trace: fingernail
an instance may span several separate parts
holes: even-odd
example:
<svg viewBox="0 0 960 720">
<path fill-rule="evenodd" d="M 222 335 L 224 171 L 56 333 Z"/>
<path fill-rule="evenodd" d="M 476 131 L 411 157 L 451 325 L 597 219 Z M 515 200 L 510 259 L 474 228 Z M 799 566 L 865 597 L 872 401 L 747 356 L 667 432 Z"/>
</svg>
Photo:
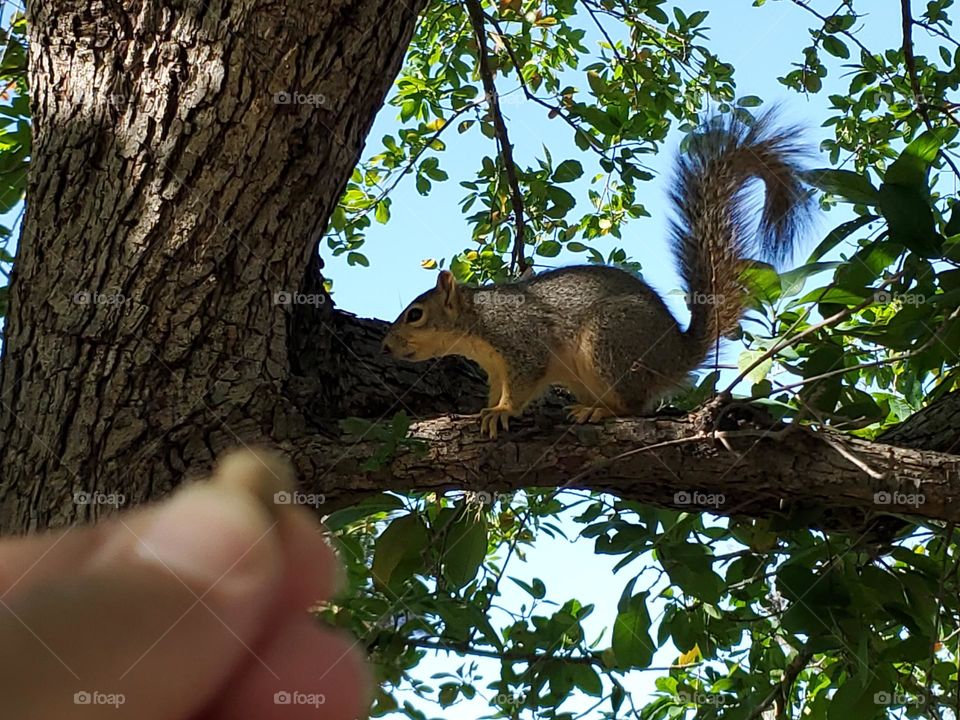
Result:
<svg viewBox="0 0 960 720">
<path fill-rule="evenodd" d="M 279 573 L 280 553 L 274 533 L 276 522 L 251 495 L 206 485 L 197 485 L 181 492 L 160 508 L 137 543 L 136 554 L 145 561 L 161 565 L 185 581 L 199 584 L 204 591 L 215 584 L 218 592 L 241 594 L 269 580 L 271 575 Z"/>
</svg>

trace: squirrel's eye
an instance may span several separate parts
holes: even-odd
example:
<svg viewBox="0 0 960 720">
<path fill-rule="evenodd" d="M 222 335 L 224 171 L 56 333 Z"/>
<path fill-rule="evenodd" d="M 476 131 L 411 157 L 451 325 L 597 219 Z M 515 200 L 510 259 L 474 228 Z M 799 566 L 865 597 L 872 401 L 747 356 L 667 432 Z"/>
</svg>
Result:
<svg viewBox="0 0 960 720">
<path fill-rule="evenodd" d="M 418 321 L 423 317 L 423 313 L 422 309 L 418 308 L 412 308 L 407 314 L 406 319 L 408 323 L 412 323 Z"/>
</svg>

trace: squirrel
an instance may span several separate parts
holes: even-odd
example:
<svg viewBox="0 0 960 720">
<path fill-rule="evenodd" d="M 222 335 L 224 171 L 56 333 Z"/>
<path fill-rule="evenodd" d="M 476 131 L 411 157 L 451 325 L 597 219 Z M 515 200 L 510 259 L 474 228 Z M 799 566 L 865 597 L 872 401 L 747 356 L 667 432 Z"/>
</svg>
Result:
<svg viewBox="0 0 960 720">
<path fill-rule="evenodd" d="M 670 227 L 670 242 L 685 289 L 692 318 L 684 331 L 657 292 L 635 275 L 608 265 L 565 266 L 513 282 L 477 287 L 458 284 L 451 272 L 441 270 L 435 287 L 415 298 L 389 328 L 382 345 L 384 353 L 415 362 L 446 355 L 461 355 L 478 362 L 489 378 L 488 406 L 481 411 L 481 432 L 496 439 L 499 425 L 509 431 L 509 418 L 518 415 L 553 383 L 567 388 L 578 400 L 570 409 L 572 419 L 581 423 L 650 411 L 706 360 L 721 336 L 733 336 L 745 311 L 747 296 L 739 278 L 754 253 L 774 263 L 788 258 L 811 209 L 812 196 L 801 181 L 799 132 L 793 128 L 777 128 L 771 112 L 748 124 L 736 119 L 715 118 L 690 137 L 687 152 L 678 156 L 669 197 L 675 212 Z M 747 188 L 754 177 L 765 185 L 765 200 L 755 230 Z"/>
</svg>

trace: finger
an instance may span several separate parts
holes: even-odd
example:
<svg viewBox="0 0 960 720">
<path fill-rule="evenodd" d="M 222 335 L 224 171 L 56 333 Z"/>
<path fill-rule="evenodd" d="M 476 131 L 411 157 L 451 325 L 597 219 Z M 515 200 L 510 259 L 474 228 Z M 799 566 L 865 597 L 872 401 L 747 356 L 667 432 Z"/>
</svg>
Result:
<svg viewBox="0 0 960 720">
<path fill-rule="evenodd" d="M 331 720 L 351 720 L 366 715 L 370 702 L 372 683 L 357 642 L 323 628 L 307 616 L 296 616 L 288 619 L 258 652 L 264 663 L 248 661 L 245 668 L 231 678 L 208 711 L 203 714 L 204 720 L 233 720 L 241 717 L 253 720 L 271 720 L 281 717 L 285 720 L 316 719 Z"/>
<path fill-rule="evenodd" d="M 104 707 L 96 698 L 117 707 L 110 717 L 166 720 L 184 717 L 206 704 L 235 667 L 251 656 L 282 581 L 283 555 L 274 517 L 249 493 L 197 484 L 178 495 L 132 527 L 82 539 L 92 554 L 79 575 L 35 584 L 0 604 L 0 695 L 13 718 L 103 717 Z"/>
<path fill-rule="evenodd" d="M 237 490 L 246 490 L 270 507 L 278 521 L 277 529 L 284 552 L 284 608 L 306 608 L 318 600 L 328 598 L 342 582 L 342 571 L 315 518 L 304 508 L 274 503 L 274 492 L 293 486 L 288 464 L 278 461 L 275 455 L 258 449 L 255 454 L 251 452 L 231 453 L 219 464 L 214 479 L 214 484 Z M 90 565 L 91 559 L 111 556 L 102 549 L 109 545 L 125 546 L 135 537 L 143 534 L 157 513 L 157 505 L 107 519 L 93 527 L 73 528 L 32 537 L 6 539 L 0 542 L 0 602 L 9 602 L 11 594 L 24 591 L 35 585 L 82 571 Z"/>
<path fill-rule="evenodd" d="M 282 614 L 288 611 L 302 611 L 320 600 L 329 598 L 344 581 L 342 569 L 327 541 L 323 529 L 309 509 L 289 503 L 296 484 L 292 468 L 286 459 L 274 452 L 260 448 L 228 454 L 219 464 L 213 478 L 214 483 L 246 489 L 268 507 L 278 520 L 277 530 L 284 557 L 283 583 L 276 612 Z"/>
</svg>

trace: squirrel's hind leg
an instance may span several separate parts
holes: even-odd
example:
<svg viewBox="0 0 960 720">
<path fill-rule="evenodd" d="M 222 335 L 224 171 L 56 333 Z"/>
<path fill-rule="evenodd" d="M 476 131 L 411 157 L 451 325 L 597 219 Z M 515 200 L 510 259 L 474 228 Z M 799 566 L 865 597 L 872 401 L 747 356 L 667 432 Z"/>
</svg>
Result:
<svg viewBox="0 0 960 720">
<path fill-rule="evenodd" d="M 620 296 L 605 299 L 591 306 L 591 316 L 581 333 L 582 356 L 598 379 L 603 391 L 596 406 L 613 408 L 616 415 L 636 415 L 649 411 L 655 402 L 677 384 L 677 372 L 685 364 L 683 334 L 673 317 L 661 306 L 642 296 Z"/>
<path fill-rule="evenodd" d="M 576 403 L 565 408 L 574 422 L 581 424 L 592 422 L 597 422 L 610 417 L 614 417 L 618 414 L 611 409 L 602 405 L 588 405 Z"/>
</svg>

